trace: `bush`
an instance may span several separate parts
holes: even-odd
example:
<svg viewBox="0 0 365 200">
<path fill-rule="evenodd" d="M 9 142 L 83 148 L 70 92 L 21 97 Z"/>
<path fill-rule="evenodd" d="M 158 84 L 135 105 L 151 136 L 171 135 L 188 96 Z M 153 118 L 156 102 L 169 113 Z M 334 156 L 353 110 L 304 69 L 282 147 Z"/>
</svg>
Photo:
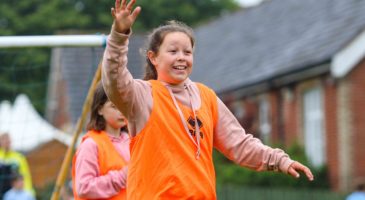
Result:
<svg viewBox="0 0 365 200">
<path fill-rule="evenodd" d="M 304 152 L 303 148 L 298 145 L 294 145 L 289 148 L 286 151 L 290 156 L 293 160 L 296 160 L 309 167 L 314 175 L 316 180 L 311 182 L 307 180 L 306 176 L 302 173 L 300 178 L 296 179 L 291 176 L 282 173 L 270 172 L 258 172 L 245 168 L 239 166 L 226 159 L 223 155 L 216 151 L 214 153 L 214 160 L 216 172 L 217 185 L 228 184 L 242 185 L 262 187 L 281 187 L 294 188 L 298 187 L 305 188 L 328 189 L 330 186 L 328 178 L 327 167 L 325 166 L 319 168 L 315 168 L 310 166 Z"/>
</svg>

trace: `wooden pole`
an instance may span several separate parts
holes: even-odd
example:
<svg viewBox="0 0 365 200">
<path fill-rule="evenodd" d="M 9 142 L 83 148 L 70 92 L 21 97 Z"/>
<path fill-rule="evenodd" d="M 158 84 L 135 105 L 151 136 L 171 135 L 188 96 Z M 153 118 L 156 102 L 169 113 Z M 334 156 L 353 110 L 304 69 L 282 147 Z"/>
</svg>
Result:
<svg viewBox="0 0 365 200">
<path fill-rule="evenodd" d="M 92 83 L 90 87 L 82 109 L 82 113 L 77 122 L 75 130 L 73 134 L 72 142 L 68 148 L 59 173 L 57 179 L 56 184 L 54 190 L 52 194 L 51 200 L 57 200 L 59 199 L 60 191 L 63 186 L 66 179 L 71 162 L 74 152 L 75 145 L 80 134 L 90 108 L 96 85 L 100 81 L 101 77 L 101 68 L 102 62 L 100 62 L 94 76 Z"/>
</svg>

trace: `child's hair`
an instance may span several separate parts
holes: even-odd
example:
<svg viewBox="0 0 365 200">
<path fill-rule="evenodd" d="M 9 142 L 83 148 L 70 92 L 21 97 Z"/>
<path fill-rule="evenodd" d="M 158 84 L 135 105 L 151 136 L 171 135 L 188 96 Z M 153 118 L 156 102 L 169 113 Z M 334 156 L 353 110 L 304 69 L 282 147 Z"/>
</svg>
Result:
<svg viewBox="0 0 365 200">
<path fill-rule="evenodd" d="M 99 113 L 99 109 L 101 109 L 104 104 L 109 100 L 104 90 L 103 86 L 101 82 L 99 82 L 96 87 L 95 90 L 91 107 L 91 113 L 89 122 L 87 125 L 87 130 L 93 130 L 100 131 L 105 130 L 106 126 L 106 122 L 104 118 Z M 121 126 L 121 131 L 128 132 L 128 129 L 127 125 L 122 127 Z"/>
<path fill-rule="evenodd" d="M 185 33 L 190 39 L 193 48 L 194 47 L 195 41 L 195 40 L 192 28 L 181 22 L 172 20 L 173 21 L 168 21 L 166 25 L 162 25 L 156 28 L 149 34 L 147 43 L 145 51 L 146 56 L 146 62 L 144 80 L 157 80 L 157 72 L 154 65 L 152 64 L 147 56 L 148 51 L 151 51 L 157 54 L 162 43 L 165 37 L 168 33 L 179 32 Z"/>
<path fill-rule="evenodd" d="M 20 180 L 24 180 L 24 178 L 21 174 L 17 173 L 13 175 L 12 178 L 12 182 L 19 181 Z"/>
<path fill-rule="evenodd" d="M 108 98 L 105 92 L 101 82 L 99 82 L 96 87 L 95 90 L 91 106 L 91 110 L 90 113 L 91 113 L 89 122 L 87 125 L 87 130 L 94 130 L 98 131 L 105 130 L 106 126 L 106 122 L 104 118 L 99 113 L 99 111 L 102 107 L 108 100 Z"/>
</svg>

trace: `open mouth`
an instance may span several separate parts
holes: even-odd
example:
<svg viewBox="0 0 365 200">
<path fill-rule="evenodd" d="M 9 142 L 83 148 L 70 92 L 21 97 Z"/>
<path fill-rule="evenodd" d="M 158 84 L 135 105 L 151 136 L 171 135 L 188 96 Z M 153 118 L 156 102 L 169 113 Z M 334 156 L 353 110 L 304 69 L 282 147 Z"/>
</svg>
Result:
<svg viewBox="0 0 365 200">
<path fill-rule="evenodd" d="M 173 66 L 173 69 L 180 70 L 186 70 L 187 68 L 187 66 Z"/>
</svg>

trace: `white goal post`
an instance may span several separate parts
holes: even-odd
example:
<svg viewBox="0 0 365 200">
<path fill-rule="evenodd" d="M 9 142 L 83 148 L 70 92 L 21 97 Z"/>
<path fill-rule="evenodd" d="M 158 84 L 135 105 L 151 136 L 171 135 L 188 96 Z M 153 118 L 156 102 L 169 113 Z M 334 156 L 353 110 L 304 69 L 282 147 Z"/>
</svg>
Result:
<svg viewBox="0 0 365 200">
<path fill-rule="evenodd" d="M 8 48 L 31 47 L 101 47 L 106 45 L 106 41 L 107 35 L 46 35 L 42 36 L 38 35 L 39 36 L 0 36 L 0 48 Z"/>
</svg>

